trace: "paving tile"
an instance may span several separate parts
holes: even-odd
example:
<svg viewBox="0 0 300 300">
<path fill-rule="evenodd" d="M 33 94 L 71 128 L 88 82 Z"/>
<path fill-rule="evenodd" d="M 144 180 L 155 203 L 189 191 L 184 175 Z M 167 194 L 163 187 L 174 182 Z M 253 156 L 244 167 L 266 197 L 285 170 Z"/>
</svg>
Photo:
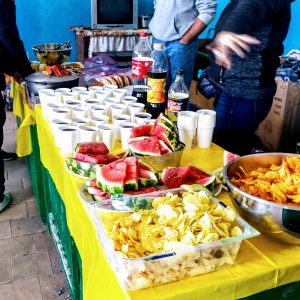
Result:
<svg viewBox="0 0 300 300">
<path fill-rule="evenodd" d="M 48 250 L 49 254 L 52 268 L 53 273 L 58 273 L 62 272 L 62 266 L 58 255 L 56 249 L 54 245 Z"/>
<path fill-rule="evenodd" d="M 5 181 L 5 189 L 8 193 L 8 191 L 17 190 L 23 189 L 22 179 L 21 178 L 18 178 L 14 179 L 9 179 Z"/>
<path fill-rule="evenodd" d="M 8 172 L 8 180 L 14 179 L 17 178 L 29 177 L 29 174 L 26 165 L 23 163 L 17 163 L 16 161 L 16 164 L 8 166 L 6 166 L 6 168 Z"/>
<path fill-rule="evenodd" d="M 32 279 L 19 280 L 15 281 L 13 283 L 3 284 L 5 285 L 0 285 L 0 300 L 43 300 L 39 282 L 38 278 L 30 278 Z"/>
<path fill-rule="evenodd" d="M 54 274 L 47 276 L 43 276 L 39 277 L 40 281 L 40 284 L 43 297 L 43 300 L 47 300 L 66 299 L 71 299 L 68 287 L 63 273 L 56 273 L 58 274 Z"/>
<path fill-rule="evenodd" d="M 33 193 L 32 188 L 31 186 L 24 189 L 11 191 L 10 193 L 13 199 L 12 203 L 14 204 L 31 201 L 35 199 Z"/>
<path fill-rule="evenodd" d="M 0 258 L 3 259 L 9 259 L 15 257 L 23 256 L 27 255 L 32 254 L 35 252 L 34 241 L 33 243 L 32 235 L 28 235 L 24 236 L 12 238 L 0 240 Z"/>
<path fill-rule="evenodd" d="M 25 174 L 22 178 L 22 184 L 24 189 L 27 189 L 32 187 L 32 182 L 30 177 L 28 173 L 26 176 Z"/>
<path fill-rule="evenodd" d="M 42 233 L 38 233 L 33 235 L 33 239 L 35 246 L 36 252 L 44 251 L 48 251 L 51 247 L 54 247 L 54 242 L 52 237 L 50 233 L 48 232 L 44 232 Z"/>
<path fill-rule="evenodd" d="M 11 220 L 11 225 L 12 237 L 21 236 L 23 235 L 36 233 L 45 231 L 47 226 L 43 225 L 43 224 L 39 216 L 34 216 L 36 217 L 29 217 L 15 220 Z"/>
<path fill-rule="evenodd" d="M 11 219 L 18 219 L 22 218 L 27 217 L 27 212 L 26 205 L 25 203 L 21 203 L 19 204 L 10 204 L 5 210 L 1 212 L 0 217 L 0 221 Z"/>
<path fill-rule="evenodd" d="M 0 240 L 2 239 L 6 239 L 11 237 L 10 223 L 9 220 L 3 220 L 5 221 L 0 221 Z M 1 255 L 0 257 L 1 259 Z"/>
<path fill-rule="evenodd" d="M 37 216 L 39 215 L 38 210 L 36 204 L 37 203 L 33 200 L 34 201 L 30 201 L 26 202 L 26 205 L 29 218 L 30 217 Z"/>
<path fill-rule="evenodd" d="M 10 259 L 4 259 L 0 258 L 0 288 L 2 283 L 3 284 L 11 282 L 12 280 L 11 264 Z M 1 291 L 0 293 L 1 294 Z M 1 296 L 0 297 L 1 299 Z"/>
<path fill-rule="evenodd" d="M 25 278 L 30 278 L 49 275 L 52 274 L 51 264 L 48 252 L 38 252 L 38 253 L 30 255 L 12 258 L 12 276 L 14 280 Z"/>
</svg>

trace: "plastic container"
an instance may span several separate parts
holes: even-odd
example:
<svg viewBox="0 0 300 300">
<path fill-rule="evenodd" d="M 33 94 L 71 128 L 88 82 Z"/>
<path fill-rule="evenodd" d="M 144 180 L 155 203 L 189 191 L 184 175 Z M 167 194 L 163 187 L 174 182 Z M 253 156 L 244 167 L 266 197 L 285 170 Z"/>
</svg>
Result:
<svg viewBox="0 0 300 300">
<path fill-rule="evenodd" d="M 139 258 L 125 258 L 119 253 L 114 250 L 113 244 L 107 235 L 102 222 L 107 219 L 114 220 L 119 218 L 120 214 L 116 217 L 114 213 L 102 215 L 97 214 L 95 209 L 90 211 L 94 213 L 93 219 L 97 228 L 98 236 L 105 253 L 110 264 L 124 288 L 130 290 L 134 290 L 146 288 L 192 276 L 206 273 L 217 270 L 223 267 L 233 265 L 239 251 L 242 240 L 259 235 L 259 232 L 237 216 L 233 224 L 237 226 L 242 230 L 242 235 L 227 238 L 209 243 L 199 244 L 195 246 L 189 246 L 171 251 Z M 210 198 L 212 204 L 218 203 L 223 209 L 227 206 L 215 198 Z M 149 202 L 151 199 L 151 195 L 145 197 Z M 140 202 L 141 196 L 138 196 Z"/>
</svg>

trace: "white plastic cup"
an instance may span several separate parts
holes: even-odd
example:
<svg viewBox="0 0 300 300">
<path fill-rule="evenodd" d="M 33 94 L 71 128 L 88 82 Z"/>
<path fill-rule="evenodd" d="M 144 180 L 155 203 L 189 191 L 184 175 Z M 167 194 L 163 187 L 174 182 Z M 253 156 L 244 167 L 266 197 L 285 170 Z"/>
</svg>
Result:
<svg viewBox="0 0 300 300">
<path fill-rule="evenodd" d="M 131 119 L 129 115 L 123 114 L 116 114 L 112 116 L 112 124 L 115 124 L 117 126 L 116 131 L 116 139 L 121 139 L 120 135 L 120 131 L 119 124 L 122 123 L 126 122 L 130 122 L 130 118 Z"/>
<path fill-rule="evenodd" d="M 114 90 L 118 88 L 118 86 L 114 84 L 105 84 L 107 85 L 103 85 L 103 89 L 106 90 L 108 90 L 112 92 Z"/>
<path fill-rule="evenodd" d="M 105 99 L 112 96 L 112 91 L 110 90 L 99 90 L 95 92 L 95 98 L 101 102 L 103 103 L 104 99 Z"/>
<path fill-rule="evenodd" d="M 87 118 L 80 118 L 74 117 L 76 118 L 72 118 L 72 122 L 74 125 L 75 126 L 80 127 L 78 126 L 85 125 L 89 125 L 90 120 Z"/>
<path fill-rule="evenodd" d="M 136 123 L 129 122 L 119 123 L 120 135 L 121 142 L 122 148 L 123 149 L 127 149 L 128 147 L 128 141 L 130 137 L 131 133 L 131 129 L 138 126 Z"/>
<path fill-rule="evenodd" d="M 104 124 L 108 124 L 109 119 L 108 116 L 104 115 L 99 115 L 97 116 L 95 115 L 90 117 L 90 124 L 93 126 L 97 127 L 99 125 Z"/>
<path fill-rule="evenodd" d="M 91 106 L 96 105 L 101 105 L 101 102 L 96 99 L 92 99 L 91 98 L 87 99 L 83 101 L 85 106 L 89 108 L 89 110 Z"/>
<path fill-rule="evenodd" d="M 72 125 L 72 120 L 64 118 L 56 118 L 51 120 L 50 126 L 52 130 L 54 136 L 54 132 L 56 132 L 59 127 L 67 125 Z"/>
<path fill-rule="evenodd" d="M 180 141 L 184 143 L 186 148 L 187 149 L 193 148 L 192 147 L 194 139 L 195 133 L 194 129 L 188 130 L 190 129 L 178 128 L 179 137 Z"/>
<path fill-rule="evenodd" d="M 113 89 L 112 95 L 113 93 L 113 97 L 115 97 L 121 99 L 125 96 L 127 95 L 127 90 L 125 89 L 115 89 L 114 91 Z"/>
<path fill-rule="evenodd" d="M 54 90 L 56 91 L 54 92 L 62 92 L 60 93 L 67 92 L 71 92 L 71 89 L 69 88 L 58 88 Z"/>
<path fill-rule="evenodd" d="M 127 107 L 127 113 L 129 113 L 128 105 L 131 103 L 136 103 L 137 101 L 137 97 L 131 96 L 126 96 L 122 98 L 122 103 L 126 105 Z"/>
<path fill-rule="evenodd" d="M 134 122 L 138 124 L 138 125 L 142 125 L 145 124 L 145 121 L 152 118 L 152 115 L 148 113 L 142 112 L 138 112 L 134 114 Z"/>
<path fill-rule="evenodd" d="M 177 127 L 184 130 L 192 130 L 194 134 L 195 134 L 197 126 L 197 118 L 198 114 L 196 112 L 190 111 L 179 111 L 177 115 Z"/>
<path fill-rule="evenodd" d="M 97 141 L 98 131 L 97 133 L 97 128 L 92 126 L 86 125 L 80 125 L 79 128 L 79 142 L 95 142 Z"/>
<path fill-rule="evenodd" d="M 116 125 L 112 124 L 102 124 L 97 126 L 98 130 L 98 132 L 99 140 L 105 144 L 109 150 L 113 149 L 114 147 L 115 139 L 115 135 Z"/>
<path fill-rule="evenodd" d="M 40 89 L 38 92 L 40 102 L 42 105 L 42 102 L 46 102 L 47 101 L 45 95 L 50 95 L 54 94 L 54 90 L 52 89 Z"/>
<path fill-rule="evenodd" d="M 76 106 L 72 108 L 72 118 L 88 118 L 89 116 L 89 109 L 85 107 L 80 106 Z"/>
<path fill-rule="evenodd" d="M 67 119 L 71 119 L 71 110 L 67 108 L 54 108 L 51 113 L 52 117 L 52 119 L 57 119 L 55 118 L 62 119 L 60 118 Z"/>
<path fill-rule="evenodd" d="M 73 98 L 74 99 L 68 100 L 65 101 L 65 106 L 70 109 L 73 109 L 75 107 L 82 107 L 82 105 L 81 101 L 78 100 Z"/>
<path fill-rule="evenodd" d="M 107 116 L 107 107 L 104 105 L 100 105 L 96 104 L 98 105 L 92 105 L 90 108 L 90 116 L 96 116 L 103 115 Z"/>
<path fill-rule="evenodd" d="M 109 97 L 105 99 L 104 100 L 104 104 L 107 108 L 107 114 L 111 120 L 112 117 L 111 112 L 111 106 L 114 104 L 118 104 L 122 101 L 120 99 L 113 97 Z"/>
<path fill-rule="evenodd" d="M 75 147 L 79 141 L 79 131 L 78 127 L 71 125 L 66 125 L 64 126 L 58 127 L 58 129 L 55 136 L 54 137 L 57 145 L 60 149 L 62 154 L 66 155 L 74 152 Z"/>
<path fill-rule="evenodd" d="M 216 113 L 214 110 L 206 109 L 202 109 L 197 111 L 198 116 L 197 127 L 204 128 L 210 128 L 215 127 L 216 119 Z"/>
<path fill-rule="evenodd" d="M 214 127 L 208 128 L 199 128 L 198 126 L 197 131 L 197 144 L 199 148 L 208 148 L 210 147 L 212 143 L 212 139 L 214 130 Z"/>
<path fill-rule="evenodd" d="M 83 91 L 87 91 L 87 88 L 86 87 L 78 86 L 76 87 L 72 87 L 71 90 L 74 95 L 75 98 L 78 99 L 79 99 L 79 92 Z"/>
<path fill-rule="evenodd" d="M 78 99 L 82 101 L 87 100 L 85 99 L 89 99 L 93 97 L 94 93 L 95 92 L 91 91 L 85 90 L 87 91 L 80 91 L 78 94 Z"/>
<path fill-rule="evenodd" d="M 64 104 L 60 103 L 53 103 L 51 102 L 47 104 L 46 115 L 48 115 L 50 120 L 53 120 L 51 119 L 55 118 L 55 114 L 53 114 L 53 110 L 59 108 L 64 108 Z"/>
<path fill-rule="evenodd" d="M 119 114 L 125 114 L 126 112 L 126 105 L 124 104 L 119 103 L 117 104 L 113 104 L 111 105 L 111 109 L 112 119 L 114 115 Z"/>
<path fill-rule="evenodd" d="M 72 92 L 63 92 L 61 93 L 62 101 L 62 102 L 66 103 L 68 101 L 74 100 L 76 99 L 76 95 Z"/>
<path fill-rule="evenodd" d="M 145 107 L 145 105 L 141 103 L 129 103 L 127 107 L 130 115 L 131 117 L 131 122 L 134 122 L 134 114 L 139 112 L 143 112 Z"/>
</svg>

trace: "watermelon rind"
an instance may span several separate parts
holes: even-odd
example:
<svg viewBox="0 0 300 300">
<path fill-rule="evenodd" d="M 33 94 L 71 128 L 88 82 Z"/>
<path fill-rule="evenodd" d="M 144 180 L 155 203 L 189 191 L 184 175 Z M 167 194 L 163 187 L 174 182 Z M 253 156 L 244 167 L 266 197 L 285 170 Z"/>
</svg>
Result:
<svg viewBox="0 0 300 300">
<path fill-rule="evenodd" d="M 66 158 L 65 162 L 68 169 L 69 170 L 73 173 L 80 176 L 85 177 L 91 177 L 95 176 L 95 164 L 80 161 L 73 158 Z"/>
<path fill-rule="evenodd" d="M 157 186 L 158 184 L 158 180 L 156 179 L 152 179 L 139 177 L 138 180 L 139 186 L 146 187 Z"/>
<path fill-rule="evenodd" d="M 160 150 L 158 140 L 158 138 L 154 137 L 142 136 L 144 137 L 140 137 L 129 139 L 128 143 L 128 147 L 134 154 L 139 155 L 160 156 Z"/>
</svg>

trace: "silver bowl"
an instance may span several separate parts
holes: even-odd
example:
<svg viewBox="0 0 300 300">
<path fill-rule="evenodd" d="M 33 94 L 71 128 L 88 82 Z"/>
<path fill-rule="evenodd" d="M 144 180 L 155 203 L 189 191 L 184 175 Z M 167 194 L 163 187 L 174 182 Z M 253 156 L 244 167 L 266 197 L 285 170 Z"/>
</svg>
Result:
<svg viewBox="0 0 300 300">
<path fill-rule="evenodd" d="M 288 156 L 294 156 L 297 154 L 287 153 L 259 153 L 241 157 L 234 160 L 227 164 L 223 169 L 223 176 L 228 188 L 232 200 L 239 213 L 243 217 L 257 229 L 275 238 L 288 243 L 300 245 L 300 206 L 286 205 L 279 204 L 274 202 L 262 199 L 249 194 L 243 191 L 233 184 L 230 180 L 236 172 L 240 171 L 240 167 L 242 167 L 246 173 L 259 167 L 268 167 L 272 164 L 280 165 L 283 159 Z"/>
<path fill-rule="evenodd" d="M 35 55 L 40 62 L 49 66 L 58 65 L 59 65 L 66 61 L 69 57 L 70 56 L 72 47 L 71 47 L 69 42 L 65 42 L 67 43 L 54 43 L 44 44 L 34 45 L 32 48 L 34 52 Z"/>
</svg>

